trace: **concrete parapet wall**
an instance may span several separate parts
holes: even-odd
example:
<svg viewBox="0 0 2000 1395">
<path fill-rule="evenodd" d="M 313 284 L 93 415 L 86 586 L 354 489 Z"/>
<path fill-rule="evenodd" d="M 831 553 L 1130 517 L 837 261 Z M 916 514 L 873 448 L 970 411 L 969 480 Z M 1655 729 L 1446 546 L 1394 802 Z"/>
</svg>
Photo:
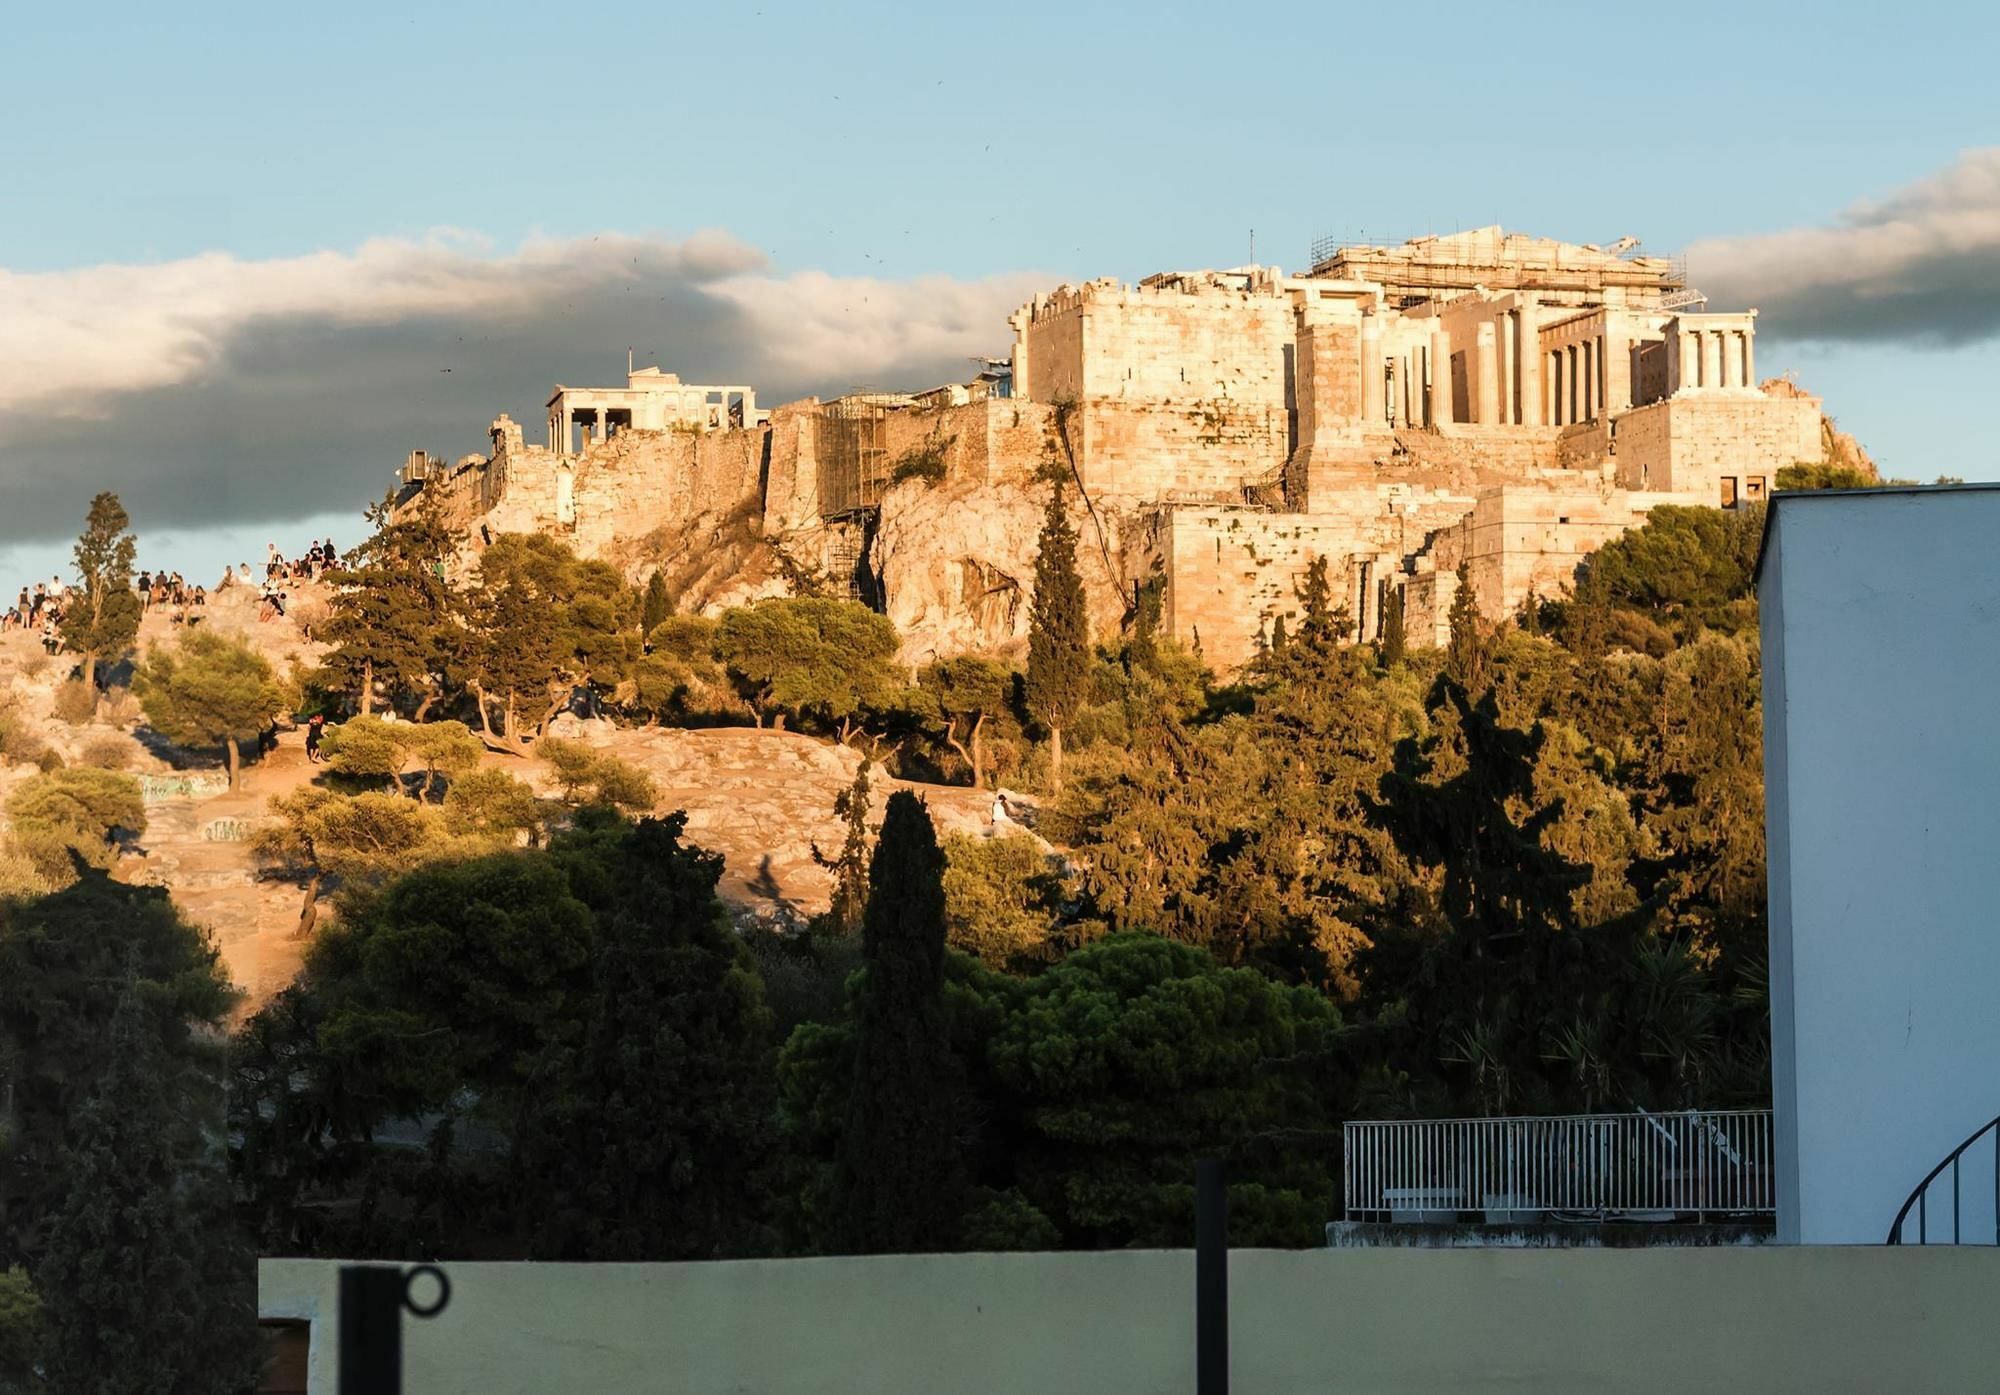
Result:
<svg viewBox="0 0 2000 1395">
<path fill-rule="evenodd" d="M 1238 1395 L 1289 1395 L 1332 1388 L 1381 1395 L 1481 1395 L 1501 1389 L 1547 1395 L 1680 1395 L 1692 1386 L 1773 1395 L 1954 1395 L 1989 1388 L 2000 1363 L 2000 1328 L 1991 1321 L 1993 1254 L 1972 1249 L 1753 1247 L 1664 1249 L 1235 1251 L 1230 1255 L 1231 1388 Z M 431 1395 L 543 1395 L 557 1391 L 794 1395 L 863 1391 L 876 1395 L 1168 1395 L 1193 1389 L 1193 1254 L 1184 1250 L 599 1265 L 448 1263 L 452 1302 L 435 1320 L 404 1320 L 405 1388 Z M 337 1262 L 265 1259 L 258 1264 L 261 1315 L 313 1323 L 308 1392 L 329 1395 L 336 1389 Z"/>
</svg>

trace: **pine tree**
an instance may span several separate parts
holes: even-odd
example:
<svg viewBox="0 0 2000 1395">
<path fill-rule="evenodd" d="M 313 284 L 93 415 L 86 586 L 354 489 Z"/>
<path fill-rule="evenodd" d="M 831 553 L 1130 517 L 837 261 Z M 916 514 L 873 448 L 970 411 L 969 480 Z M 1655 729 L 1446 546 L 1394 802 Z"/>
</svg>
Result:
<svg viewBox="0 0 2000 1395">
<path fill-rule="evenodd" d="M 1029 712 L 1050 734 L 1050 781 L 1055 788 L 1061 788 L 1062 733 L 1087 699 L 1090 664 L 1088 621 L 1082 584 L 1076 563 L 1076 534 L 1067 517 L 1061 483 L 1053 483 L 1039 541 L 1030 614 L 1030 643 L 1025 692 Z"/>
<path fill-rule="evenodd" d="M 111 1066 L 75 1121 L 69 1151 L 67 1196 L 51 1227 L 37 1276 L 46 1312 L 45 1371 L 53 1389 L 139 1395 L 235 1395 L 255 1389 L 261 1352 L 256 1323 L 254 1255 L 236 1231 L 218 1138 L 220 1081 L 209 1080 L 189 1111 L 184 1078 L 147 1028 L 136 976 L 125 984 L 110 1030 Z"/>
<path fill-rule="evenodd" d="M 73 552 L 81 595 L 74 598 L 63 616 L 61 634 L 66 647 L 82 656 L 83 679 L 95 685 L 100 660 L 115 664 L 128 653 L 137 635 L 143 608 L 132 584 L 137 542 L 129 530 L 129 517 L 115 494 L 103 491 L 92 500 L 84 529 Z"/>
<path fill-rule="evenodd" d="M 323 666 L 355 693 L 363 716 L 375 709 L 378 691 L 413 699 L 419 722 L 443 693 L 446 679 L 467 639 L 460 621 L 461 599 L 447 578 L 443 562 L 458 549 L 459 538 L 422 495 L 415 505 L 397 513 L 390 498 L 368 510 L 376 531 L 331 575 L 335 588 L 321 636 L 331 647 Z"/>
<path fill-rule="evenodd" d="M 905 1253 L 948 1249 L 956 1238 L 964 1204 L 965 1168 L 958 1141 L 960 1070 L 949 1036 L 942 997 L 947 913 L 942 882 L 945 864 L 928 812 L 914 794 L 900 790 L 891 796 L 870 873 L 871 890 L 863 922 L 864 974 L 854 1006 L 854 1080 L 837 1164 L 835 1220 L 838 1248 L 857 1253 Z"/>
<path fill-rule="evenodd" d="M 1482 632 L 1480 616 L 1467 564 L 1462 562 L 1456 572 L 1457 584 L 1449 612 L 1450 629 L 1444 672 L 1469 694 L 1476 696 L 1487 687 L 1487 646 Z"/>
<path fill-rule="evenodd" d="M 154 647 L 134 673 L 133 688 L 151 725 L 172 741 L 184 745 L 221 745 L 225 748 L 230 788 L 237 786 L 240 762 L 239 743 L 260 734 L 285 706 L 285 696 L 268 661 L 242 641 L 204 627 L 184 633 L 174 647 Z"/>
</svg>

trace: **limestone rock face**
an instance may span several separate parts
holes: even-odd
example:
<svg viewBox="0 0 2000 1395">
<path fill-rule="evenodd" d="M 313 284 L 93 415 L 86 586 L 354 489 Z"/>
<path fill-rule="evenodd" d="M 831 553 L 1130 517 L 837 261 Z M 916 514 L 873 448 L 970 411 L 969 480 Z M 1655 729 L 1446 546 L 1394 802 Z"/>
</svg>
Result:
<svg viewBox="0 0 2000 1395">
<path fill-rule="evenodd" d="M 903 660 L 917 666 L 936 657 L 972 651 L 1025 653 L 1038 542 L 1050 487 L 1022 471 L 988 483 L 955 475 L 938 484 L 907 480 L 887 491 L 868 561 L 884 599 L 886 612 L 904 638 Z M 1078 532 L 1077 559 L 1089 601 L 1093 639 L 1115 634 L 1126 610 L 1124 576 L 1136 575 L 1138 519 L 1129 506 L 1119 501 L 1094 500 L 1105 533 L 1101 544 L 1093 517 L 1073 488 L 1066 492 L 1071 522 Z"/>
<path fill-rule="evenodd" d="M 659 788 L 659 809 L 685 811 L 689 839 L 725 858 L 718 893 L 741 925 L 789 929 L 828 907 L 832 878 L 812 857 L 815 843 L 829 858 L 838 852 L 846 830 L 833 805 L 851 784 L 863 758 L 859 751 L 790 732 L 748 728 L 618 729 L 609 745 L 616 756 L 652 774 Z M 879 826 L 890 791 L 912 789 L 922 796 L 939 833 L 981 834 L 989 827 L 992 795 L 966 787 L 921 785 L 892 780 L 878 767 L 871 778 L 870 823 Z"/>
</svg>

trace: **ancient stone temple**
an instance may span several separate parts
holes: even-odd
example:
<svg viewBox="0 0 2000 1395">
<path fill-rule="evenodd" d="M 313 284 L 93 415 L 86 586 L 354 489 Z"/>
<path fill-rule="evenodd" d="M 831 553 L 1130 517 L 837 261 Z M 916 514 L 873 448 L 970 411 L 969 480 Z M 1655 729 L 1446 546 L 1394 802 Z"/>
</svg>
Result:
<svg viewBox="0 0 2000 1395">
<path fill-rule="evenodd" d="M 1386 247 L 1326 245 L 1303 276 L 1260 265 L 1055 288 L 1014 313 L 1012 353 L 966 385 L 756 408 L 752 388 L 689 387 L 655 368 L 632 372 L 624 389 L 559 389 L 549 403 L 549 447 L 527 446 L 511 420 L 494 423 L 492 453 L 424 482 L 474 534 L 547 527 L 640 573 L 668 566 L 690 606 L 727 604 L 817 578 L 881 605 L 906 633 L 912 656 L 1018 644 L 1023 635 L 1036 520 L 1051 465 L 1082 495 L 1087 576 L 1099 628 L 1117 625 L 1139 584 L 1162 583 L 1167 628 L 1221 668 L 1242 662 L 1280 615 L 1295 621 L 1302 572 L 1323 557 L 1361 640 L 1379 635 L 1389 595 L 1399 593 L 1411 643 L 1440 639 L 1461 564 L 1489 618 L 1570 587 L 1580 559 L 1663 503 L 1733 507 L 1765 498 L 1778 469 L 1825 455 L 1822 404 L 1787 381 L 1757 382 L 1754 309 L 1712 313 L 1671 260 L 1484 229 Z"/>
</svg>

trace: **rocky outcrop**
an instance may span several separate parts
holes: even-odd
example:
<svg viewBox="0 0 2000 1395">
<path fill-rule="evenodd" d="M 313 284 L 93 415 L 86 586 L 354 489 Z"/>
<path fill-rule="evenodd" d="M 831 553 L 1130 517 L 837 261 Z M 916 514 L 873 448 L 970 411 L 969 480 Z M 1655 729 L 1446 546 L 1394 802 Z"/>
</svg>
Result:
<svg viewBox="0 0 2000 1395">
<path fill-rule="evenodd" d="M 914 480 L 895 485 L 885 497 L 867 559 L 887 613 L 904 639 L 904 660 L 918 665 L 938 656 L 971 651 L 1006 652 L 1025 650 L 1038 542 L 1051 486 L 1020 470 L 988 483 L 954 474 L 935 484 Z M 1093 500 L 1095 516 L 1072 486 L 1067 497 L 1071 522 L 1078 532 L 1077 558 L 1090 606 L 1093 636 L 1114 634 L 1125 615 L 1129 577 L 1143 574 L 1142 518 L 1129 501 Z"/>
<path fill-rule="evenodd" d="M 1827 464 L 1839 468 L 1855 470 L 1871 478 L 1880 479 L 1880 472 L 1874 461 L 1853 435 L 1840 429 L 1834 418 L 1823 414 L 1821 420 L 1822 461 Z M 1758 386 L 1768 396 L 1788 398 L 1811 398 L 1815 396 L 1788 377 L 1767 379 Z"/>
</svg>

